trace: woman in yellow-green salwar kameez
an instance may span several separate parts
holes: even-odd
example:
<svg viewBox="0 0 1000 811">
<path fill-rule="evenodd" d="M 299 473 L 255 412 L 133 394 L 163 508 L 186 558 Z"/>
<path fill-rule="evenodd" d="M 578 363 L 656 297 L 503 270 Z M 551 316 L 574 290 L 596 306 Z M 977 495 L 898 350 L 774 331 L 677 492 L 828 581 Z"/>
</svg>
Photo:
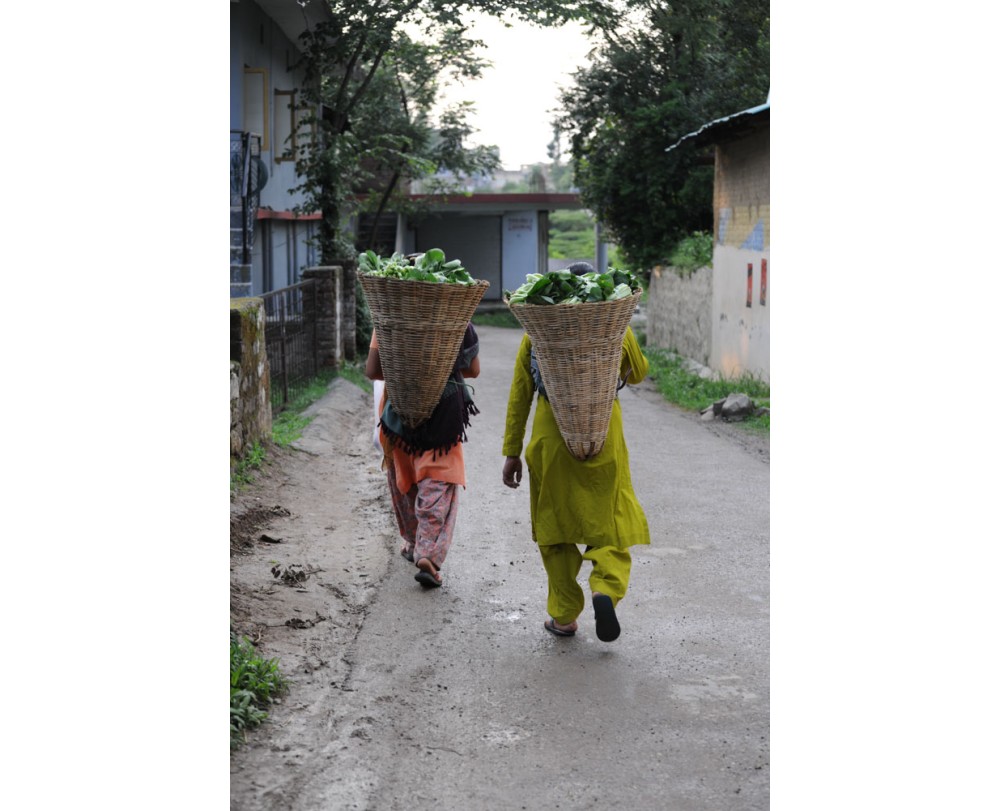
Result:
<svg viewBox="0 0 1000 811">
<path fill-rule="evenodd" d="M 646 518 L 633 490 L 619 402 L 614 400 L 606 442 L 599 455 L 582 462 L 571 455 L 560 433 L 536 365 L 533 375 L 530 339 L 525 335 L 518 350 L 508 403 L 503 451 L 503 483 L 516 488 L 522 477 L 521 456 L 527 419 L 537 389 L 539 393 L 530 439 L 525 454 L 528 469 L 532 533 L 548 576 L 547 631 L 558 636 L 573 636 L 586 601 L 576 578 L 585 559 L 594 564 L 589 578 L 598 639 L 614 641 L 620 633 L 615 607 L 627 591 L 631 566 L 630 546 L 650 543 Z M 624 336 L 620 375 L 629 385 L 643 380 L 649 366 L 630 327 Z"/>
</svg>

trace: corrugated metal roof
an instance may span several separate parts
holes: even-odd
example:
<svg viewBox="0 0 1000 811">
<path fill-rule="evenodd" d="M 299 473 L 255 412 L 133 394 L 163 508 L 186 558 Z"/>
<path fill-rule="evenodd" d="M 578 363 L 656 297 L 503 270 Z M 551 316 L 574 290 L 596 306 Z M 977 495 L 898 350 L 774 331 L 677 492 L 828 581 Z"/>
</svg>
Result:
<svg viewBox="0 0 1000 811">
<path fill-rule="evenodd" d="M 713 139 L 717 139 L 740 129 L 751 123 L 758 123 L 757 119 L 762 118 L 765 113 L 769 117 L 770 101 L 769 95 L 768 100 L 763 104 L 715 120 L 704 125 L 697 130 L 687 134 L 665 149 L 665 152 L 669 152 L 685 142 L 698 143 Z"/>
</svg>

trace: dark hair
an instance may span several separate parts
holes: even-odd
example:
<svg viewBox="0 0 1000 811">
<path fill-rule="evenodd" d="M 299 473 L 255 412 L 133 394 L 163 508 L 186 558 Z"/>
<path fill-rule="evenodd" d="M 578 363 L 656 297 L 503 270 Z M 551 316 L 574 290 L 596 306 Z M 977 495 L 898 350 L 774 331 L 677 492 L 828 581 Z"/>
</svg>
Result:
<svg viewBox="0 0 1000 811">
<path fill-rule="evenodd" d="M 576 262 L 568 266 L 566 269 L 577 275 L 581 275 L 585 273 L 595 272 L 595 268 L 588 262 L 580 261 L 582 262 Z"/>
</svg>

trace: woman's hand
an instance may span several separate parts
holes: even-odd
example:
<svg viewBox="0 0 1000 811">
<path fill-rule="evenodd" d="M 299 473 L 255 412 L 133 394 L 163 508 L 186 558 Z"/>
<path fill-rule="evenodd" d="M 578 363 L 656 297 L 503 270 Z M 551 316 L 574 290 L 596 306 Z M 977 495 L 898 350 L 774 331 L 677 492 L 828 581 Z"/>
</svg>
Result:
<svg viewBox="0 0 1000 811">
<path fill-rule="evenodd" d="M 469 367 L 460 370 L 460 372 L 464 378 L 470 379 L 478 377 L 480 373 L 480 362 L 478 354 L 471 362 Z"/>
<path fill-rule="evenodd" d="M 515 489 L 519 486 L 522 476 L 522 463 L 520 458 L 516 456 L 508 456 L 505 460 L 502 476 L 504 485 Z"/>
</svg>

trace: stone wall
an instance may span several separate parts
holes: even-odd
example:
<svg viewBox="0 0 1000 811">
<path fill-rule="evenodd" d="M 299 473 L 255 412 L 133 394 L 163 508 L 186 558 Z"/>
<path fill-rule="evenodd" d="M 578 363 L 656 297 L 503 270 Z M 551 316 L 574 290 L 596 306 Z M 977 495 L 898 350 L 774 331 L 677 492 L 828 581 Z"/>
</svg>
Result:
<svg viewBox="0 0 1000 811">
<path fill-rule="evenodd" d="M 659 266 L 652 269 L 648 299 L 646 305 L 646 336 L 648 345 L 675 351 L 682 356 L 707 365 L 711 355 L 712 331 L 712 289 L 713 273 L 711 268 L 703 267 L 683 277 L 672 268 Z"/>
<path fill-rule="evenodd" d="M 314 279 L 317 286 L 317 312 L 307 312 L 307 318 L 315 319 L 316 337 L 320 358 L 319 363 L 324 366 L 339 366 L 345 357 L 343 324 L 344 320 L 344 311 L 348 306 L 345 300 L 345 270 L 342 265 L 305 268 L 302 272 L 302 281 Z M 307 301 L 311 307 L 312 297 L 306 297 Z"/>
<path fill-rule="evenodd" d="M 342 260 L 337 263 L 343 268 L 341 314 L 341 338 L 343 349 L 343 358 L 353 363 L 360 351 L 367 357 L 368 346 L 359 349 L 356 345 L 355 331 L 356 327 L 356 303 L 360 285 L 357 279 L 357 265 L 355 260 Z"/>
<path fill-rule="evenodd" d="M 272 427 L 270 396 L 270 380 L 265 335 L 265 316 L 262 299 L 257 298 L 231 299 L 231 382 L 231 467 L 258 441 L 270 439 Z"/>
</svg>

